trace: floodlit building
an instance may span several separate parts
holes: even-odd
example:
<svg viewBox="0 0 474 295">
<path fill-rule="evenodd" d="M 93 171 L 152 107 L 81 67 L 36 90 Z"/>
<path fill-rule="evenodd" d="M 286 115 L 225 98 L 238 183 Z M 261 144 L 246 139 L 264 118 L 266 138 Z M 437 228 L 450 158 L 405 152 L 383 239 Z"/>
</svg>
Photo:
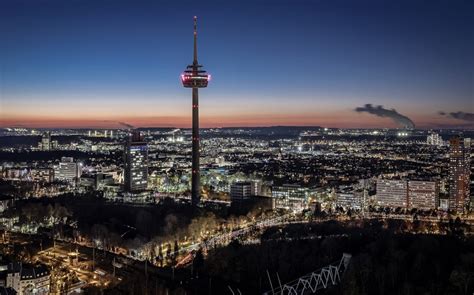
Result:
<svg viewBox="0 0 474 295">
<path fill-rule="evenodd" d="M 134 131 L 125 144 L 124 155 L 124 187 L 126 192 L 139 192 L 147 189 L 148 179 L 148 146 L 141 135 L 139 131 Z"/>
<path fill-rule="evenodd" d="M 16 291 L 18 295 L 34 294 L 37 295 L 45 295 L 49 294 L 50 288 L 50 273 L 48 269 L 45 265 L 37 265 L 35 266 L 26 264 L 18 263 L 10 263 L 8 270 L 6 282 L 6 287 L 10 287 Z"/>
<path fill-rule="evenodd" d="M 450 139 L 449 162 L 449 209 L 458 213 L 464 212 L 469 201 L 470 187 L 469 183 L 470 181 L 470 162 L 471 142 L 469 138 L 463 140 L 458 137 Z"/>
<path fill-rule="evenodd" d="M 379 179 L 377 181 L 376 196 L 376 200 L 378 205 L 383 207 L 406 208 L 408 204 L 408 184 L 406 180 L 395 180 Z"/>
<path fill-rule="evenodd" d="M 426 210 L 434 209 L 438 208 L 439 204 L 439 187 L 436 181 L 418 181 L 410 180 L 408 184 L 408 208 L 416 208 Z"/>
</svg>

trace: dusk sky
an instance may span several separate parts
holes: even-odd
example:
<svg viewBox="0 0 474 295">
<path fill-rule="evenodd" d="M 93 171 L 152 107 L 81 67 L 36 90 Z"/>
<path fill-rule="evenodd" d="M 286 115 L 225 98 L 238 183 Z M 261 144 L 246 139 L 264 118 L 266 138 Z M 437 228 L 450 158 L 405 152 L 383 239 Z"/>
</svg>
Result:
<svg viewBox="0 0 474 295">
<path fill-rule="evenodd" d="M 457 112 L 474 113 L 474 1 L 336 1 L 332 0 L 294 1 L 134 1 L 100 0 L 16 1 L 0 0 L 0 126 L 47 127 L 93 127 L 118 128 L 124 122 L 140 127 L 191 127 L 191 90 L 182 87 L 178 76 L 192 60 L 192 42 L 193 16 L 198 15 L 198 59 L 212 76 L 208 89 L 200 90 L 201 127 L 292 125 L 317 125 L 327 127 L 398 127 L 392 120 L 365 112 L 354 112 L 355 108 L 370 104 L 392 109 L 409 118 L 420 128 L 454 127 L 473 126 L 472 115 L 464 120 L 454 118 L 449 114 Z"/>
</svg>

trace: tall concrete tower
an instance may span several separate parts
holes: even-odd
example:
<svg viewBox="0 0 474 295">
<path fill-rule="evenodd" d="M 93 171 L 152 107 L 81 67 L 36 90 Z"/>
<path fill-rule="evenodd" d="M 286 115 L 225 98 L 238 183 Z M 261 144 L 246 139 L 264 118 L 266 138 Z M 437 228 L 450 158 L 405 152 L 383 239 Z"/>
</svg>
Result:
<svg viewBox="0 0 474 295">
<path fill-rule="evenodd" d="M 194 20 L 194 56 L 193 63 L 187 66 L 186 69 L 181 76 L 182 85 L 186 88 L 192 88 L 192 175 L 191 202 L 193 206 L 197 206 L 200 201 L 200 162 L 199 160 L 200 156 L 199 139 L 200 141 L 199 132 L 199 106 L 198 89 L 207 87 L 210 76 L 202 69 L 202 65 L 199 65 L 197 57 L 197 18 L 195 15 Z"/>
</svg>

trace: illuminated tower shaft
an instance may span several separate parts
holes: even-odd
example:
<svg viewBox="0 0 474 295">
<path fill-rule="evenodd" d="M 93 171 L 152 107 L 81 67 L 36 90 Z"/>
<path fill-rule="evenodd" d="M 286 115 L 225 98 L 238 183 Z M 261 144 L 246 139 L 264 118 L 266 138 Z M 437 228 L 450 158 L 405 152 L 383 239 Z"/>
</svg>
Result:
<svg viewBox="0 0 474 295">
<path fill-rule="evenodd" d="M 198 64 L 197 55 L 197 17 L 194 17 L 194 57 L 192 65 L 187 66 L 187 68 L 181 76 L 181 79 L 184 87 L 188 88 L 192 88 L 192 175 L 191 198 L 191 202 L 193 206 L 197 206 L 200 201 L 200 164 L 199 157 L 200 159 L 199 114 L 199 105 L 198 88 L 203 88 L 207 87 L 209 76 L 204 70 L 201 70 L 202 66 Z"/>
<path fill-rule="evenodd" d="M 192 205 L 198 205 L 200 201 L 200 154 L 199 131 L 199 105 L 198 88 L 194 87 L 192 90 L 192 102 L 193 106 L 192 111 L 192 180 L 191 199 Z"/>
</svg>

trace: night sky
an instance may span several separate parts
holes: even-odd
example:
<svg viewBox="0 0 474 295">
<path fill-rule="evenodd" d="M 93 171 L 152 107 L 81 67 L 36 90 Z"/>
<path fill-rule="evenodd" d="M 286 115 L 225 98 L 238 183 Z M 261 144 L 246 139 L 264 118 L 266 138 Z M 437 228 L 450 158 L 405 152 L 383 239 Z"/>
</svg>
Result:
<svg viewBox="0 0 474 295">
<path fill-rule="evenodd" d="M 200 91 L 201 127 L 291 125 L 317 125 L 327 127 L 398 127 L 391 119 L 353 110 L 366 104 L 382 105 L 409 118 L 420 128 L 457 127 L 473 127 L 472 117 L 452 118 L 451 112 L 474 113 L 474 1 L 362 1 L 315 0 L 311 1 L 131 1 L 104 0 L 12 1 L 0 0 L 0 126 L 49 127 L 95 127 L 116 128 L 123 122 L 142 127 L 174 126 L 188 128 L 191 124 L 191 90 L 182 88 L 179 75 L 192 60 L 192 40 L 193 16 L 198 15 L 198 46 L 199 60 L 213 77 L 208 88 Z"/>
</svg>

